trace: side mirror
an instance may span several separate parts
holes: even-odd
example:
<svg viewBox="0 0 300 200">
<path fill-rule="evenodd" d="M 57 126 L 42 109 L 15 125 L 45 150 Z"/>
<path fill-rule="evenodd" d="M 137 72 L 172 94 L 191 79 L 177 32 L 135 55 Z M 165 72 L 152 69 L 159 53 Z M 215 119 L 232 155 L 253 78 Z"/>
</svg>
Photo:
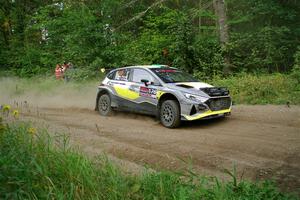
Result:
<svg viewBox="0 0 300 200">
<path fill-rule="evenodd" d="M 145 79 L 142 79 L 141 82 L 143 82 L 145 85 L 146 86 L 150 85 L 149 84 L 149 80 Z"/>
</svg>

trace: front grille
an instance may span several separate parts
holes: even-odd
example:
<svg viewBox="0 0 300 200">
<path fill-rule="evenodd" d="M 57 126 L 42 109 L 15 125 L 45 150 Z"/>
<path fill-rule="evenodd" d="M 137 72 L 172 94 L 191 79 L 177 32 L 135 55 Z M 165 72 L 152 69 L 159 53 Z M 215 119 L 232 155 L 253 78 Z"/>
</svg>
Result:
<svg viewBox="0 0 300 200">
<path fill-rule="evenodd" d="M 221 96 L 225 96 L 229 95 L 229 90 L 227 88 L 223 87 L 211 87 L 207 88 L 203 88 L 199 89 L 201 90 L 207 94 L 212 97 Z"/>
<path fill-rule="evenodd" d="M 192 115 L 196 114 L 197 111 L 194 105 L 193 104 L 191 111 L 190 110 L 190 115 Z"/>
<path fill-rule="evenodd" d="M 206 103 L 212 111 L 217 111 L 222 110 L 229 109 L 231 105 L 231 101 L 230 97 L 225 97 L 223 98 L 217 98 L 209 99 Z"/>
</svg>

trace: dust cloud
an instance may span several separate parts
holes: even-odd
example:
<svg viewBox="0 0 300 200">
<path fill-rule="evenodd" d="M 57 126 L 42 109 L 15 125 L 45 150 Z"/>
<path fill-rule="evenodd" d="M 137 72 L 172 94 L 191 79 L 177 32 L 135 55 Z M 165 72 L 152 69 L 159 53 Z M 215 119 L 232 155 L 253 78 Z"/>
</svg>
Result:
<svg viewBox="0 0 300 200">
<path fill-rule="evenodd" d="M 78 108 L 93 109 L 95 105 L 95 101 L 97 90 L 97 86 L 99 82 L 96 80 L 83 83 L 70 82 L 66 83 L 62 81 L 58 81 L 54 79 L 47 78 L 29 79 L 25 79 L 2 77 L 0 80 L 0 104 L 18 105 L 27 104 L 34 107 L 57 108 L 70 108 L 74 107 Z"/>
</svg>

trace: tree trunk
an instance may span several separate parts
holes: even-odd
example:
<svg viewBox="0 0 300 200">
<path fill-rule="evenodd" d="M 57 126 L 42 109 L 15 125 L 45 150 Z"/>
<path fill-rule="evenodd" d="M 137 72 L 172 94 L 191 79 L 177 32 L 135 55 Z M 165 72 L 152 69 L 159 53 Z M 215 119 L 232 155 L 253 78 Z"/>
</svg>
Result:
<svg viewBox="0 0 300 200">
<path fill-rule="evenodd" d="M 215 12 L 216 15 L 218 19 L 217 20 L 217 25 L 218 29 L 219 39 L 222 45 L 226 44 L 227 43 L 229 38 L 228 33 L 227 17 L 226 13 L 226 9 L 225 0 L 213 0 L 213 4 Z"/>
<path fill-rule="evenodd" d="M 201 27 L 202 23 L 201 19 L 201 15 L 199 13 L 199 27 L 198 28 L 200 34 L 201 32 Z M 202 8 L 202 0 L 199 0 L 199 10 L 203 9 Z"/>
</svg>

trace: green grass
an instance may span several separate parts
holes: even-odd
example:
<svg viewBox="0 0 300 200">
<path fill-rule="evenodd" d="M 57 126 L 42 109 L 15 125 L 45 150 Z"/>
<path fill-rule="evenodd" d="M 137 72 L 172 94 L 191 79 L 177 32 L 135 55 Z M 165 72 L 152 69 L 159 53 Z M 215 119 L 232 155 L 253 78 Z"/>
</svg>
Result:
<svg viewBox="0 0 300 200">
<path fill-rule="evenodd" d="M 210 81 L 213 85 L 220 86 L 225 86 L 229 88 L 234 102 L 238 104 L 285 104 L 288 102 L 291 104 L 300 104 L 300 85 L 297 80 L 288 75 L 282 74 L 260 75 L 240 74 L 235 76 L 224 78 L 217 77 Z"/>
<path fill-rule="evenodd" d="M 30 123 L 15 122 L 15 124 L 5 125 L 1 122 L 0 131 L 0 199 L 110 199 L 181 199 L 216 199 L 220 200 L 233 199 L 250 199 L 254 200 L 259 199 L 297 199 L 297 197 L 282 193 L 269 181 L 254 183 L 247 181 L 242 181 L 238 182 L 234 173 L 226 172 L 232 177 L 232 181 L 223 182 L 214 177 L 209 178 L 201 176 L 191 172 L 172 172 L 168 171 L 160 172 L 146 172 L 140 175 L 130 175 L 126 174 L 104 156 L 91 160 L 76 150 L 70 148 L 64 135 L 58 135 L 50 137 L 47 130 L 35 130 Z"/>
</svg>

